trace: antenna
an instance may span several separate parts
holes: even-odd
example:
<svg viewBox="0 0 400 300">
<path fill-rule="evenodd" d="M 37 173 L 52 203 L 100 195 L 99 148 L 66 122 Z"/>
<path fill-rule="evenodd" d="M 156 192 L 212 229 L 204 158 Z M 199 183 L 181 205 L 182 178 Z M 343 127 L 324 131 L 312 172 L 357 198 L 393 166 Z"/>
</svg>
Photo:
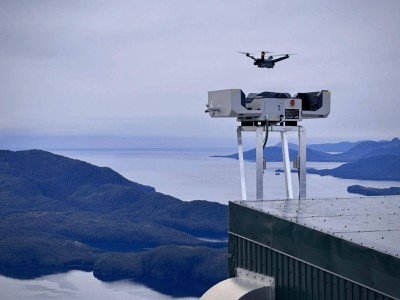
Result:
<svg viewBox="0 0 400 300">
<path fill-rule="evenodd" d="M 235 117 L 240 124 L 237 128 L 237 137 L 241 184 L 242 200 L 247 200 L 245 180 L 242 138 L 242 132 L 255 132 L 256 136 L 256 200 L 263 200 L 263 176 L 266 165 L 263 153 L 267 140 L 269 132 L 280 132 L 287 198 L 293 199 L 293 191 L 287 135 L 287 132 L 297 131 L 299 144 L 298 155 L 294 160 L 293 166 L 298 169 L 299 183 L 299 199 L 306 199 L 306 135 L 304 127 L 297 124 L 303 119 L 320 118 L 326 118 L 330 112 L 330 92 L 326 90 L 308 93 L 299 93 L 293 96 L 288 93 L 265 92 L 259 93 L 251 93 L 246 97 L 243 91 L 239 89 L 229 89 L 208 92 L 208 102 L 206 112 L 213 118 Z"/>
</svg>

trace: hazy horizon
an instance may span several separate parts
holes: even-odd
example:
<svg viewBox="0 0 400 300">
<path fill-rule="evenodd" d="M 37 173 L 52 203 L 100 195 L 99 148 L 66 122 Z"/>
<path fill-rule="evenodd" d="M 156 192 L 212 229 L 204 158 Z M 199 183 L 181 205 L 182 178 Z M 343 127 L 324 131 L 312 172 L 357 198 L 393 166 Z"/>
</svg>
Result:
<svg viewBox="0 0 400 300">
<path fill-rule="evenodd" d="M 69 149 L 108 149 L 112 150 L 125 149 L 172 149 L 221 148 L 232 149 L 236 150 L 237 146 L 236 136 L 220 138 L 175 137 L 161 136 L 129 136 L 107 135 L 86 135 L 64 136 L 34 135 L 28 136 L 10 135 L 6 136 L 0 134 L 0 150 L 18 150 L 41 149 L 46 150 Z M 349 142 L 356 142 L 368 140 L 378 141 L 387 140 L 400 137 L 399 136 L 386 139 L 325 139 L 312 138 L 307 140 L 307 145 L 314 144 Z M 251 133 L 244 134 L 243 141 L 245 149 L 250 149 L 255 147 L 255 137 Z M 279 135 L 269 137 L 267 146 L 273 146 L 280 142 Z M 297 144 L 297 138 L 295 134 L 289 134 L 289 142 Z"/>
</svg>

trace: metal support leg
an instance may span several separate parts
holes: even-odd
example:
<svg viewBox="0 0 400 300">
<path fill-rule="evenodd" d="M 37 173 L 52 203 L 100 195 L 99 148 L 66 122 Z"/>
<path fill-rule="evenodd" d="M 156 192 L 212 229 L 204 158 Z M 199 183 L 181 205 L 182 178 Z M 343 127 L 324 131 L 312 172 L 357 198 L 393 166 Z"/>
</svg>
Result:
<svg viewBox="0 0 400 300">
<path fill-rule="evenodd" d="M 237 131 L 238 152 L 239 163 L 240 169 L 241 191 L 242 195 L 242 200 L 247 200 L 246 186 L 245 182 L 244 163 L 243 153 L 242 136 L 241 134 L 242 130 L 240 126 L 238 126 Z"/>
<path fill-rule="evenodd" d="M 281 132 L 282 151 L 285 174 L 286 194 L 288 199 L 293 199 L 293 189 L 291 175 L 291 171 L 287 136 L 287 132 L 292 131 L 297 131 L 298 133 L 299 143 L 298 156 L 295 167 L 299 169 L 299 199 L 306 199 L 306 134 L 305 129 L 301 126 L 270 126 L 270 132 Z M 263 165 L 264 161 L 263 156 L 264 127 L 260 126 L 238 126 L 237 130 L 238 148 L 238 155 L 240 167 L 242 198 L 243 200 L 247 200 L 244 169 L 244 164 L 242 140 L 242 131 L 256 132 L 256 200 L 263 200 L 263 176 L 264 170 Z"/>
<path fill-rule="evenodd" d="M 263 198 L 263 166 L 263 138 L 264 140 L 263 132 L 264 128 L 260 126 L 259 125 L 256 129 L 256 199 L 258 200 L 262 200 Z"/>
<path fill-rule="evenodd" d="M 287 135 L 286 131 L 281 131 L 281 136 L 282 152 L 284 167 L 285 176 L 286 190 L 287 198 L 289 199 L 293 199 L 293 189 L 291 177 L 291 171 L 289 154 L 288 145 Z"/>
<path fill-rule="evenodd" d="M 299 199 L 306 199 L 306 133 L 304 127 L 300 126 L 299 127 L 298 135 L 299 139 L 299 147 L 298 151 L 299 155 L 299 162 L 300 166 L 299 171 Z"/>
</svg>

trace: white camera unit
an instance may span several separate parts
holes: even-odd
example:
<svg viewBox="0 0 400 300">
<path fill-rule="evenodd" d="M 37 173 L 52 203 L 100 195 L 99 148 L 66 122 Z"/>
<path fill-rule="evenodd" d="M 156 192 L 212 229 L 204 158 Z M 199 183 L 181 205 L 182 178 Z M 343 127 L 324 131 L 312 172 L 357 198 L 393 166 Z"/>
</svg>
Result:
<svg viewBox="0 0 400 300">
<path fill-rule="evenodd" d="M 260 93 L 251 93 L 246 97 L 242 90 L 238 89 L 226 89 L 228 90 L 208 91 L 208 97 L 207 112 L 213 117 L 235 117 L 242 122 L 268 121 L 269 123 L 290 122 L 297 122 L 303 119 L 318 118 L 326 118 L 330 112 L 330 92 L 326 90 L 308 93 L 299 93 L 293 96 L 287 93 L 264 92 Z"/>
</svg>

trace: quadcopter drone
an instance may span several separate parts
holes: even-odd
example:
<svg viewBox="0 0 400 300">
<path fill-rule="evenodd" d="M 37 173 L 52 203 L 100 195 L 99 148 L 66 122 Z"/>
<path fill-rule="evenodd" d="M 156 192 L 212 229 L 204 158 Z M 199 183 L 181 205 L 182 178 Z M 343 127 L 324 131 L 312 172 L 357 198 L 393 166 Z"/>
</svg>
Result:
<svg viewBox="0 0 400 300">
<path fill-rule="evenodd" d="M 244 54 L 248 57 L 249 57 L 254 60 L 254 65 L 258 66 L 260 68 L 273 68 L 275 65 L 275 63 L 283 60 L 288 58 L 290 57 L 288 56 L 292 54 L 284 54 L 271 55 L 266 58 L 265 57 L 266 53 L 271 53 L 267 51 L 261 51 L 261 58 L 256 58 L 250 54 L 252 54 L 253 53 L 239 52 L 240 53 Z M 276 57 L 278 58 L 273 58 Z"/>
</svg>

